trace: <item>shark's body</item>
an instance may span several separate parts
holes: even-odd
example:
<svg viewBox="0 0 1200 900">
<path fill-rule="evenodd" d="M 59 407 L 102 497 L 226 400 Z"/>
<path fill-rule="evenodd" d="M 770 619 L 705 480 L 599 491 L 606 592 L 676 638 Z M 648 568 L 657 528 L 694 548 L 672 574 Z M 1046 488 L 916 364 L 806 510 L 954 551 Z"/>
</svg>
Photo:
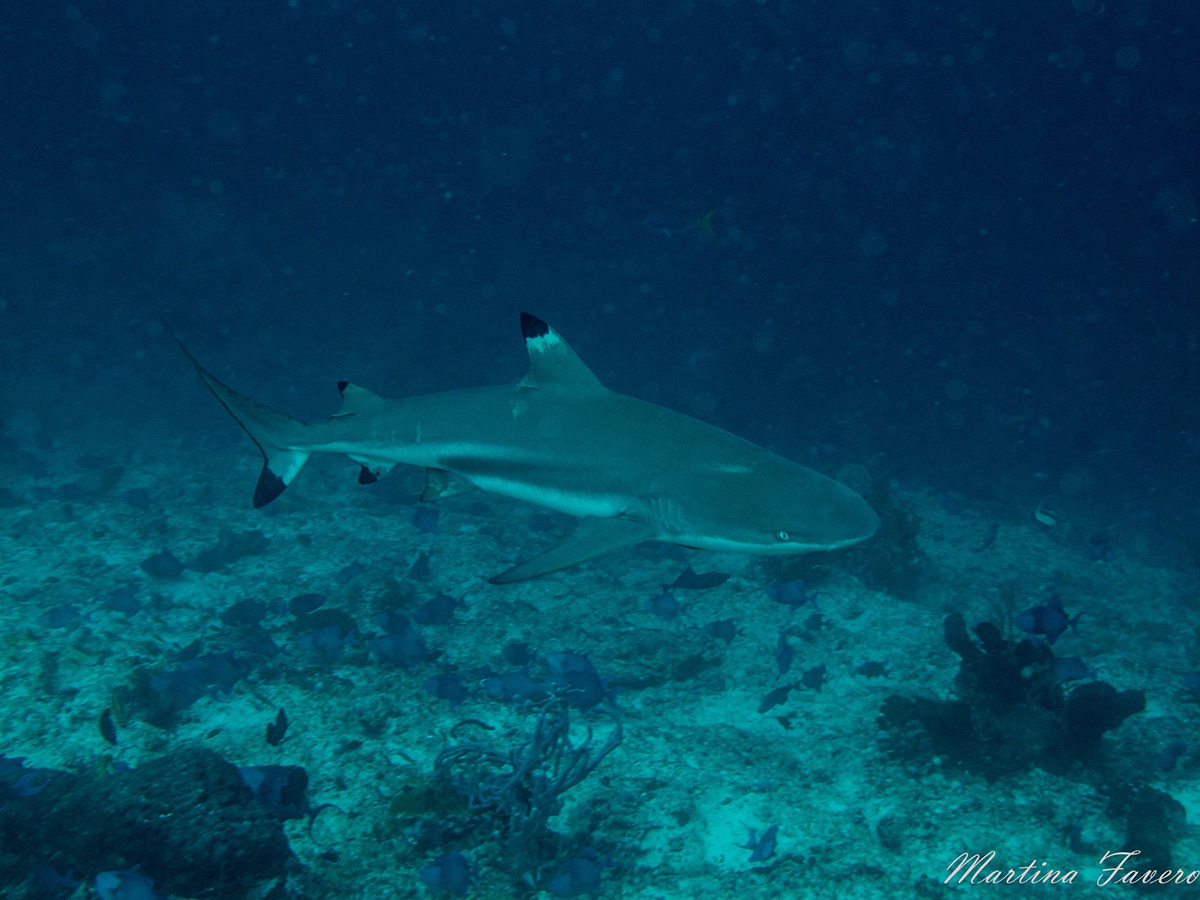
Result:
<svg viewBox="0 0 1200 900">
<path fill-rule="evenodd" d="M 343 407 L 325 422 L 305 423 L 262 406 L 233 391 L 196 364 L 207 385 L 261 448 L 266 461 L 253 500 L 257 508 L 278 497 L 313 452 L 343 453 L 362 467 L 360 482 L 372 482 L 399 464 L 426 467 L 429 477 L 422 499 L 429 501 L 474 488 L 522 500 L 583 518 L 575 532 L 555 547 L 491 579 L 493 583 L 508 583 L 557 571 L 621 546 L 652 538 L 694 548 L 752 554 L 792 554 L 846 547 L 871 537 L 880 519 L 860 496 L 842 484 L 697 419 L 605 389 L 557 333 L 536 317 L 522 314 L 522 329 L 530 356 L 530 373 L 514 386 L 483 387 L 390 401 L 342 382 Z"/>
</svg>

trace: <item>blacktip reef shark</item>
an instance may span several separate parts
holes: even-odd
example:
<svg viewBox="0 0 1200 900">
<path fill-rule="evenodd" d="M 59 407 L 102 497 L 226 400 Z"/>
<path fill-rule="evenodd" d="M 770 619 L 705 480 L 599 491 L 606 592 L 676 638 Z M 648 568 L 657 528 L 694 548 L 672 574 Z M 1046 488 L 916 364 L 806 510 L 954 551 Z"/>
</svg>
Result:
<svg viewBox="0 0 1200 900">
<path fill-rule="evenodd" d="M 218 381 L 184 348 L 206 385 L 262 450 L 265 462 L 252 501 L 257 509 L 278 498 L 313 453 L 342 453 L 360 466 L 359 483 L 372 483 L 400 464 L 425 467 L 428 479 L 421 500 L 429 502 L 476 488 L 582 518 L 575 530 L 559 544 L 489 579 L 497 585 L 543 576 L 639 541 L 658 540 L 698 549 L 756 555 L 782 555 L 843 548 L 871 538 L 881 520 L 862 497 L 843 484 L 696 418 L 606 389 L 558 333 L 536 317 L 523 312 L 520 322 L 531 366 L 516 385 L 474 388 L 399 399 L 385 399 L 348 382 L 339 382 L 342 406 L 326 421 L 306 423 L 252 401 Z"/>
</svg>

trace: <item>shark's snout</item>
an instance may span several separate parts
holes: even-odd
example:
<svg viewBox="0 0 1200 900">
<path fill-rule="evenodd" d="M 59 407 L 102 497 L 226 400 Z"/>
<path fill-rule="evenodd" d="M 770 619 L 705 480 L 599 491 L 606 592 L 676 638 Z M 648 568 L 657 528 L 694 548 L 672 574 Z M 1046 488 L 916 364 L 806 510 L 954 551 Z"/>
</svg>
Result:
<svg viewBox="0 0 1200 900">
<path fill-rule="evenodd" d="M 881 524 L 880 517 L 863 497 L 845 485 L 837 483 L 838 488 L 836 501 L 830 503 L 824 532 L 831 546 L 845 547 L 865 541 L 877 533 Z"/>
<path fill-rule="evenodd" d="M 881 520 L 879 516 L 866 500 L 856 493 L 850 491 L 853 495 L 851 506 L 853 511 L 849 517 L 853 523 L 852 527 L 856 541 L 866 540 L 874 536 L 878 531 L 881 525 Z"/>
<path fill-rule="evenodd" d="M 867 540 L 877 533 L 881 524 L 879 516 L 864 498 L 845 485 L 814 473 L 806 473 L 811 480 L 796 506 L 799 522 L 791 534 L 792 542 L 798 546 L 793 552 L 805 552 L 813 550 L 833 550 L 851 546 Z"/>
</svg>

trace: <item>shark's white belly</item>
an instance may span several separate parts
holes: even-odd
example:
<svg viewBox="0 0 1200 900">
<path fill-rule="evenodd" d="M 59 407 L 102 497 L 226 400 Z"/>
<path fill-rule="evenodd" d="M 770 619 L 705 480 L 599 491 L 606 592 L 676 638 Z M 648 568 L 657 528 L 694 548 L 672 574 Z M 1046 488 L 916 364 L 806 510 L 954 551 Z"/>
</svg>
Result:
<svg viewBox="0 0 1200 900">
<path fill-rule="evenodd" d="M 405 443 L 369 442 L 331 443 L 321 446 L 320 450 L 344 454 L 373 470 L 387 470 L 399 464 L 449 471 L 480 490 L 535 504 L 573 516 L 609 518 L 626 513 L 631 505 L 629 494 L 585 487 L 587 478 L 565 478 L 557 485 L 552 474 L 562 459 L 552 460 L 514 446 L 494 443 L 422 440 Z"/>
<path fill-rule="evenodd" d="M 499 476 L 465 476 L 470 483 L 483 490 L 538 505 L 577 517 L 593 517 L 610 518 L 626 512 L 629 498 L 606 494 L 589 492 L 521 481 L 516 479 Z"/>
</svg>

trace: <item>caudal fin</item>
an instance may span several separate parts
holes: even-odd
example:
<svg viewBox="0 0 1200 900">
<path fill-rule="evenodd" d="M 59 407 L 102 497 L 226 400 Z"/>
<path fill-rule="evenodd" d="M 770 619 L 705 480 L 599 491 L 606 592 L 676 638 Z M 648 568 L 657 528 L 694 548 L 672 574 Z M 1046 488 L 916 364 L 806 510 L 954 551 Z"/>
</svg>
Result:
<svg viewBox="0 0 1200 900">
<path fill-rule="evenodd" d="M 253 507 L 261 508 L 279 496 L 291 482 L 311 455 L 310 451 L 297 448 L 304 445 L 301 437 L 308 424 L 258 403 L 227 387 L 204 368 L 176 336 L 177 342 L 193 364 L 205 384 L 258 446 L 264 457 L 264 465 L 256 486 L 253 498 Z"/>
</svg>

